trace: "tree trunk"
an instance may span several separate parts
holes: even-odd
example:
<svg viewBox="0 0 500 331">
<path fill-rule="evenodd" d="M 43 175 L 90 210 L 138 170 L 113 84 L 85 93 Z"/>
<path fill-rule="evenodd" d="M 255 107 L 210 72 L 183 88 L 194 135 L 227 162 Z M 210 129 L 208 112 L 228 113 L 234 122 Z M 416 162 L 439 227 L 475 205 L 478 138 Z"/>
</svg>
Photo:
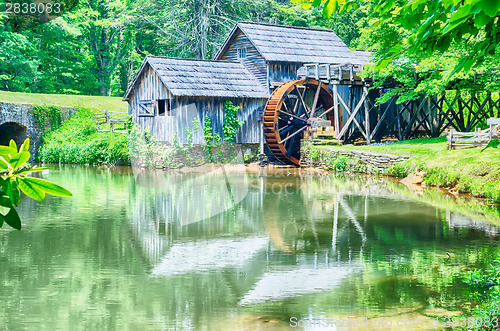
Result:
<svg viewBox="0 0 500 331">
<path fill-rule="evenodd" d="M 107 89 L 105 77 L 104 77 L 101 75 L 99 75 L 98 80 L 98 91 L 99 95 L 103 96 L 107 96 Z"/>
</svg>

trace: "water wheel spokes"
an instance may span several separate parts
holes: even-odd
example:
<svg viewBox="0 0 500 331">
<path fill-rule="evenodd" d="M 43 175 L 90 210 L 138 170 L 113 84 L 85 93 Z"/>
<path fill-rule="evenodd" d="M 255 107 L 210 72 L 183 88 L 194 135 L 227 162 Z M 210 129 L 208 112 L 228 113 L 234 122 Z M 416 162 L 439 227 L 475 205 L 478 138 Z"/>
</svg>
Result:
<svg viewBox="0 0 500 331">
<path fill-rule="evenodd" d="M 333 122 L 333 117 L 331 113 L 333 109 L 333 98 L 332 93 L 326 84 L 320 82 L 315 80 L 294 80 L 286 83 L 277 88 L 272 94 L 265 107 L 263 124 L 265 138 L 271 152 L 278 160 L 286 164 L 299 165 L 301 140 L 303 139 L 305 132 L 311 128 L 311 124 L 314 119 L 322 117 Z"/>
</svg>

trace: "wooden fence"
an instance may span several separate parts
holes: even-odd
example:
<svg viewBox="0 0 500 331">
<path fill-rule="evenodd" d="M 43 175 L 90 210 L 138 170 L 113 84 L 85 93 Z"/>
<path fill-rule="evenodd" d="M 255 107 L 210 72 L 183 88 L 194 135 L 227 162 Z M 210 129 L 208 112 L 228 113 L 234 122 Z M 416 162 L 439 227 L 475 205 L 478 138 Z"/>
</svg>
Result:
<svg viewBox="0 0 500 331">
<path fill-rule="evenodd" d="M 126 113 L 104 110 L 103 114 L 94 114 L 94 119 L 96 122 L 97 130 L 103 132 L 109 132 L 126 133 L 127 128 L 127 124 L 129 117 Z M 109 130 L 105 130 L 100 127 L 104 124 L 109 124 Z"/>
<path fill-rule="evenodd" d="M 458 147 L 477 147 L 486 145 L 491 140 L 492 136 L 490 133 L 490 129 L 483 130 L 479 129 L 475 129 L 475 131 L 471 132 L 457 132 L 452 128 L 447 135 L 448 139 L 448 149 L 452 149 Z M 493 135 L 493 138 L 498 138 L 498 133 Z"/>
<path fill-rule="evenodd" d="M 448 140 L 448 149 L 452 149 L 456 147 L 474 147 L 483 146 L 493 139 L 500 139 L 500 118 L 488 118 L 487 123 L 490 127 L 484 130 L 477 128 L 472 132 L 457 132 L 453 129 L 450 129 L 447 136 Z"/>
</svg>

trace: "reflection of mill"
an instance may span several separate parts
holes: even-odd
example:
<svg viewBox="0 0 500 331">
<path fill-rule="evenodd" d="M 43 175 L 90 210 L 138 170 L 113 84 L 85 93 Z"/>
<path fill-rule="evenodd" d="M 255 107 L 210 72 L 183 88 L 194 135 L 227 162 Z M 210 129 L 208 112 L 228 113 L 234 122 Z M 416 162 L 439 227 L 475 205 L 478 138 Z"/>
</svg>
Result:
<svg viewBox="0 0 500 331">
<path fill-rule="evenodd" d="M 152 276 L 170 276 L 232 270 L 246 274 L 244 285 L 238 280 L 233 280 L 224 272 L 226 281 L 241 300 L 241 304 L 263 301 L 269 284 L 278 283 L 283 286 L 272 286 L 277 292 L 271 295 L 275 298 L 287 297 L 333 287 L 352 270 L 359 260 L 352 251 L 361 252 L 367 237 L 362 225 L 366 220 L 370 197 L 366 195 L 344 196 L 335 184 L 328 183 L 331 193 L 314 187 L 319 184 L 314 180 L 297 178 L 293 181 L 286 177 L 272 179 L 252 176 L 249 180 L 246 175 L 232 175 L 231 182 L 235 192 L 246 192 L 233 207 L 207 218 L 201 218 L 202 211 L 213 211 L 214 205 L 220 205 L 220 192 L 224 190 L 224 182 L 220 174 L 186 179 L 182 176 L 170 176 L 163 188 L 137 189 L 138 201 L 134 203 L 133 231 L 149 265 Z M 165 180 L 165 174 L 160 172 L 159 177 L 145 179 L 147 183 L 159 183 Z M 268 269 L 276 263 L 282 266 L 280 270 Z M 242 183 L 246 183 L 249 189 L 241 190 Z M 360 215 L 360 208 L 365 211 L 364 220 Z"/>
<path fill-rule="evenodd" d="M 441 269 L 428 268 L 429 260 L 439 266 L 444 265 L 440 255 L 462 245 L 465 236 L 469 241 L 484 229 L 478 226 L 462 228 L 466 221 L 420 203 L 404 199 L 395 188 L 377 178 L 342 178 L 331 176 L 306 177 L 288 176 L 286 172 L 279 176 L 260 176 L 231 174 L 231 183 L 243 183 L 241 176 L 246 176 L 247 195 L 233 207 L 211 217 L 193 222 L 179 218 L 190 215 L 176 212 L 177 207 L 211 210 L 214 205 L 221 202 L 222 174 L 204 177 L 195 182 L 191 176 L 160 173 L 156 176 L 148 175 L 144 177 L 146 183 L 166 183 L 160 187 L 131 185 L 131 229 L 134 245 L 142 256 L 148 282 L 155 283 L 155 291 L 165 297 L 165 314 L 157 318 L 167 321 L 178 321 L 178 316 L 188 316 L 190 325 L 198 325 L 200 316 L 212 316 L 224 310 L 262 314 L 277 311 L 280 316 L 295 316 L 313 311 L 339 311 L 345 307 L 364 307 L 368 305 L 377 309 L 397 305 L 401 302 L 426 302 L 429 295 L 429 285 L 441 273 Z M 250 310 L 234 308 L 238 306 L 251 306 Z M 203 192 L 204 187 L 213 189 Z M 464 235 L 456 237 L 457 231 Z M 451 284 L 448 279 L 443 286 Z"/>
<path fill-rule="evenodd" d="M 304 252 L 311 253 L 340 254 L 338 243 L 343 243 L 342 249 L 349 248 L 348 256 L 352 255 L 352 248 L 361 252 L 368 237 L 364 228 L 368 219 L 370 203 L 373 199 L 367 190 L 360 187 L 353 187 L 347 191 L 336 186 L 332 186 L 328 192 L 318 189 L 316 181 L 302 179 L 297 185 L 291 186 L 285 182 L 281 186 L 280 182 L 269 185 L 264 204 L 264 224 L 274 246 L 281 251 L 295 254 Z M 390 194 L 387 190 L 383 191 L 380 187 L 377 197 L 382 197 Z"/>
<path fill-rule="evenodd" d="M 133 224 L 139 238 L 150 238 L 151 252 L 158 251 L 159 245 L 153 240 L 159 236 L 172 242 L 184 237 L 231 235 L 240 236 L 244 234 L 261 233 L 263 227 L 277 251 L 300 253 L 305 245 L 308 252 L 326 247 L 336 250 L 338 240 L 348 237 L 351 242 L 356 233 L 362 246 L 366 240 L 366 235 L 362 225 L 368 218 L 370 196 L 359 187 L 353 188 L 348 192 L 331 182 L 329 192 L 318 189 L 316 181 L 297 178 L 293 183 L 286 177 L 268 180 L 263 177 L 256 177 L 249 180 L 246 175 L 232 175 L 225 179 L 218 173 L 200 176 L 171 175 L 167 178 L 163 172 L 152 173 L 138 179 L 144 190 L 136 195 L 142 195 L 134 209 Z M 324 233 L 331 233 L 328 242 L 325 241 Z M 381 197 L 390 193 L 381 191 L 376 196 Z M 322 227 L 319 234 L 317 226 Z M 298 238 L 302 238 L 302 244 Z M 229 185 L 232 190 L 227 189 Z"/>
<path fill-rule="evenodd" d="M 363 246 L 366 241 L 366 235 L 354 212 L 344 198 L 343 193 L 339 193 L 333 197 L 335 198 L 334 203 L 328 202 L 319 207 L 325 208 L 334 212 L 332 236 L 332 243 L 331 241 L 332 252 L 336 252 L 338 238 L 343 236 L 348 229 L 349 223 L 351 223 L 359 234 L 362 240 Z M 298 251 L 297 247 L 298 243 L 295 241 L 293 248 L 289 243 L 288 245 L 283 237 L 284 232 L 286 232 L 286 228 L 280 229 L 277 218 L 267 217 L 265 220 L 265 227 L 275 247 L 284 252 L 295 253 Z M 307 224 L 303 224 L 301 228 L 297 225 L 296 219 L 292 217 L 292 225 L 297 234 L 306 232 L 308 227 L 313 237 L 312 239 L 317 250 L 320 250 L 320 243 L 315 219 L 311 217 L 307 219 Z M 339 229 L 339 214 L 344 213 L 347 222 L 343 222 Z M 366 223 L 368 210 L 368 201 L 366 196 L 365 199 L 365 211 L 364 220 Z M 318 208 L 317 204 L 314 208 Z"/>
</svg>

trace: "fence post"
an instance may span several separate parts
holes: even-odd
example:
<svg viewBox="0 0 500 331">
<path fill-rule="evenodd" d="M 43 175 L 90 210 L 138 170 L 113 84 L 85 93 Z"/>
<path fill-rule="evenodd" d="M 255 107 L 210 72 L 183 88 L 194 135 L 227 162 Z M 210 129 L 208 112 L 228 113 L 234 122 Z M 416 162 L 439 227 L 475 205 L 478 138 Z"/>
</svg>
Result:
<svg viewBox="0 0 500 331">
<path fill-rule="evenodd" d="M 448 149 L 451 150 L 452 148 L 453 131 L 453 130 L 454 129 L 450 129 L 448 137 Z"/>
<path fill-rule="evenodd" d="M 113 132 L 113 124 L 111 122 L 111 118 L 108 110 L 106 108 L 104 111 L 105 119 L 105 121 L 110 124 L 110 131 Z"/>
</svg>

